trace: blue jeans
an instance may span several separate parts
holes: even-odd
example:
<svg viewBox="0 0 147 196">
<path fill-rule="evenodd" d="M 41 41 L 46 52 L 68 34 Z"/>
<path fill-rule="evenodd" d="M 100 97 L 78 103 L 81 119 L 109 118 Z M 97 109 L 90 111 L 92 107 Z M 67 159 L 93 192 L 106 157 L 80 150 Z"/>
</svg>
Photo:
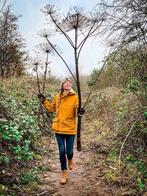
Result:
<svg viewBox="0 0 147 196">
<path fill-rule="evenodd" d="M 56 135 L 57 142 L 58 144 L 59 154 L 61 166 L 61 170 L 67 170 L 67 160 L 68 159 L 69 160 L 71 160 L 73 157 L 73 151 L 74 143 L 75 135 L 60 134 L 56 133 L 55 135 Z M 67 155 L 67 159 L 66 159 L 66 153 Z"/>
</svg>

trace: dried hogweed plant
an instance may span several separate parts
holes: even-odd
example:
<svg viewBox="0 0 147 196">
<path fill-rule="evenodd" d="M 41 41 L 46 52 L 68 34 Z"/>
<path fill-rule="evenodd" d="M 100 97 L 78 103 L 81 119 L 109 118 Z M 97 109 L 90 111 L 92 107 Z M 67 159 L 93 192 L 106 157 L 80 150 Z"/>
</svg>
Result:
<svg viewBox="0 0 147 196">
<path fill-rule="evenodd" d="M 105 19 L 104 15 L 96 13 L 91 13 L 87 14 L 85 13 L 83 8 L 75 7 L 69 10 L 69 11 L 66 16 L 62 16 L 55 6 L 53 5 L 47 4 L 42 11 L 47 17 L 48 21 L 49 21 L 49 25 L 54 25 L 54 28 L 55 32 L 60 32 L 65 38 L 73 49 L 74 58 L 75 70 L 75 74 L 73 74 L 66 61 L 54 46 L 51 41 L 47 35 L 44 36 L 49 45 L 51 46 L 67 67 L 73 78 L 76 83 L 79 101 L 79 106 L 78 110 L 80 111 L 82 107 L 82 103 L 81 90 L 79 72 L 79 60 L 82 49 L 88 39 L 89 38 L 96 35 L 100 33 L 100 29 Z M 78 114 L 78 124 L 77 131 L 78 129 L 77 136 L 77 142 L 78 150 L 81 150 L 81 139 L 80 135 L 81 129 L 81 122 L 82 116 Z M 72 31 L 72 36 L 68 33 Z"/>
</svg>

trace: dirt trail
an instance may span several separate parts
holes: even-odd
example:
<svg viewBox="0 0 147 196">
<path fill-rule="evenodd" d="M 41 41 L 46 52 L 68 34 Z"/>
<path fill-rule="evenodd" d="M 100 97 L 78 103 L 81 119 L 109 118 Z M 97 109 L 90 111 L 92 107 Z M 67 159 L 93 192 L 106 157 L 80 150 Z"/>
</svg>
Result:
<svg viewBox="0 0 147 196">
<path fill-rule="evenodd" d="M 39 195 L 47 196 L 51 195 L 56 196 L 103 196 L 109 196 L 114 195 L 111 189 L 102 182 L 98 177 L 99 176 L 103 176 L 102 171 L 101 173 L 102 168 L 98 166 L 97 165 L 97 169 L 94 169 L 90 168 L 91 154 L 91 153 L 84 151 L 78 152 L 75 148 L 74 159 L 75 167 L 74 171 L 68 170 L 68 183 L 65 185 L 61 185 L 59 180 L 60 178 L 60 166 L 58 157 L 58 153 L 57 146 L 55 141 L 53 141 L 51 147 L 52 145 L 52 155 L 51 160 L 44 156 L 43 164 L 47 166 L 48 165 L 50 165 L 50 171 L 44 172 L 43 176 L 42 177 L 42 186 L 43 184 L 42 190 L 43 190 Z M 101 160 L 105 157 L 101 156 L 100 158 Z"/>
</svg>

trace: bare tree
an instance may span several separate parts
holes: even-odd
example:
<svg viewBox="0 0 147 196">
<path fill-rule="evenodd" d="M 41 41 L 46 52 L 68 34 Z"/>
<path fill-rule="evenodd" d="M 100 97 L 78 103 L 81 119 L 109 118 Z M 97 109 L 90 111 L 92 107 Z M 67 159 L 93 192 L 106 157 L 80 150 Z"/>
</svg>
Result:
<svg viewBox="0 0 147 196">
<path fill-rule="evenodd" d="M 4 11 L 3 11 L 1 16 L 0 17 L 0 38 L 1 36 L 0 43 L 0 75 L 3 77 L 8 77 L 15 74 L 15 73 L 20 76 L 23 71 L 24 67 L 23 68 L 24 60 L 25 62 L 27 56 L 24 50 L 24 41 L 18 31 L 18 27 L 17 23 L 18 17 L 11 13 L 11 11 L 10 7 L 6 7 L 8 8 Z"/>
<path fill-rule="evenodd" d="M 106 34 L 108 39 L 116 45 L 115 55 L 111 56 L 111 61 L 113 57 L 113 63 L 120 68 L 121 76 L 127 82 L 133 78 L 137 78 L 141 81 L 143 81 L 147 72 L 146 66 L 147 62 L 147 52 L 146 54 L 147 46 L 147 0 L 113 0 L 111 4 L 109 4 L 104 1 L 97 5 L 97 9 L 101 9 L 106 15 L 106 18 L 104 26 L 105 30 L 105 36 Z"/>
<path fill-rule="evenodd" d="M 125 45 L 130 43 L 137 44 L 147 44 L 147 1 L 145 0 L 112 0 L 114 1 L 110 4 L 106 3 L 103 0 L 98 6 L 105 12 L 107 16 L 107 20 L 105 24 L 106 26 L 106 30 L 110 32 L 109 36 L 114 35 L 113 38 L 116 42 L 120 41 L 122 45 L 126 44 Z"/>
<path fill-rule="evenodd" d="M 69 10 L 68 14 L 65 16 L 61 16 L 61 15 L 54 5 L 46 5 L 46 7 L 42 11 L 48 16 L 50 23 L 54 25 L 56 32 L 60 32 L 65 38 L 66 39 L 73 50 L 74 56 L 75 72 L 75 76 L 69 67 L 67 62 L 66 61 L 54 46 L 51 42 L 47 34 L 45 37 L 47 41 L 53 48 L 57 54 L 61 59 L 64 63 L 70 72 L 73 78 L 76 83 L 79 101 L 79 106 L 78 110 L 80 111 L 82 107 L 81 87 L 80 87 L 79 66 L 79 60 L 82 49 L 88 39 L 89 38 L 96 35 L 100 32 L 100 28 L 102 24 L 105 19 L 105 15 L 96 13 L 93 13 L 85 14 L 83 9 L 75 7 Z M 78 150 L 81 150 L 81 139 L 80 135 L 81 129 L 81 115 L 78 115 L 77 136 L 77 146 Z M 73 37 L 69 35 L 69 32 L 72 32 L 74 36 Z"/>
</svg>

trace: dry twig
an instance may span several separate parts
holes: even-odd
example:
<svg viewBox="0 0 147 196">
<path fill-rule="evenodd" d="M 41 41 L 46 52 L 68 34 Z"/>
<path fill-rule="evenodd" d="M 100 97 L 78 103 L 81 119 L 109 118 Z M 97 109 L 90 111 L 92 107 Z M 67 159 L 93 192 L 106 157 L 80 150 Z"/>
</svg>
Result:
<svg viewBox="0 0 147 196">
<path fill-rule="evenodd" d="M 119 158 L 119 174 L 120 172 L 121 162 L 122 152 L 126 141 L 131 133 L 133 129 L 135 124 L 136 124 L 136 120 L 132 125 L 129 132 L 128 133 L 123 142 L 120 149 Z"/>
</svg>

